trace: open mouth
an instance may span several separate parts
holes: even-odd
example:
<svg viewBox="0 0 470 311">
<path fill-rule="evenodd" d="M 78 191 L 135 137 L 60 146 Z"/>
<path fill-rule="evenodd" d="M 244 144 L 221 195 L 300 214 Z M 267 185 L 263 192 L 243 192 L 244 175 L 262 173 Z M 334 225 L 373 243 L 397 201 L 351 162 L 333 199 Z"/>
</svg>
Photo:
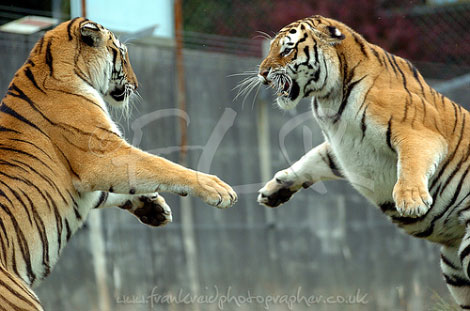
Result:
<svg viewBox="0 0 470 311">
<path fill-rule="evenodd" d="M 117 88 L 110 92 L 110 96 L 115 100 L 119 102 L 124 101 L 125 98 L 127 94 L 128 95 L 125 87 L 121 88 Z"/>
<path fill-rule="evenodd" d="M 288 81 L 287 79 L 286 81 L 282 81 L 284 82 L 278 86 L 277 91 L 277 96 L 283 98 L 287 98 L 291 100 L 296 100 L 300 93 L 300 87 L 298 83 L 294 80 Z"/>
<path fill-rule="evenodd" d="M 278 96 L 289 96 L 290 86 L 291 86 L 289 82 L 290 81 L 285 81 L 284 83 L 280 85 L 278 89 L 281 91 L 279 93 L 278 91 Z"/>
<path fill-rule="evenodd" d="M 293 86 L 294 82 L 291 78 L 284 74 L 276 74 L 272 79 L 270 85 L 274 90 L 275 88 L 276 95 L 279 97 L 289 97 L 292 91 Z"/>
</svg>

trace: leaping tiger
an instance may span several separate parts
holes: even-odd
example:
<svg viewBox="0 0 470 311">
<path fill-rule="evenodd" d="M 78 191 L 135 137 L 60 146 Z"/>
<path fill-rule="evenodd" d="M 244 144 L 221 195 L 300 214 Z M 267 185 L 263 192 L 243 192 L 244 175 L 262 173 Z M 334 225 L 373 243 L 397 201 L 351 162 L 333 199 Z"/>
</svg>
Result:
<svg viewBox="0 0 470 311">
<path fill-rule="evenodd" d="M 125 107 L 139 84 L 130 64 L 126 46 L 119 42 L 112 33 L 97 23 L 80 17 L 64 23 L 49 31 L 38 41 L 24 65 L 17 71 L 0 106 L 0 310 L 38 311 L 43 309 L 31 288 L 49 274 L 68 240 L 81 225 L 91 209 L 114 206 L 128 210 L 146 224 L 153 226 L 164 225 L 172 220 L 171 210 L 157 191 L 166 191 L 182 195 L 191 194 L 199 197 L 208 204 L 222 208 L 228 207 L 236 202 L 237 197 L 232 188 L 216 177 L 191 170 L 133 147 L 124 140 L 115 124 L 110 118 L 105 101 L 112 105 Z"/>
<path fill-rule="evenodd" d="M 323 133 L 325 142 L 310 151 L 290 167 L 280 171 L 259 191 L 258 202 L 273 208 L 285 202 L 297 191 L 319 181 L 345 178 L 358 191 L 379 208 L 389 218 L 410 235 L 441 244 L 441 268 L 449 290 L 462 309 L 470 309 L 470 113 L 429 86 L 418 71 L 409 61 L 389 53 L 377 46 L 366 41 L 363 37 L 341 22 L 320 16 L 312 16 L 287 25 L 271 41 L 269 54 L 261 63 L 258 76 L 247 83 L 251 88 L 254 83 L 265 83 L 277 91 L 277 104 L 284 109 L 294 108 L 302 98 L 310 97 L 313 114 Z"/>
</svg>

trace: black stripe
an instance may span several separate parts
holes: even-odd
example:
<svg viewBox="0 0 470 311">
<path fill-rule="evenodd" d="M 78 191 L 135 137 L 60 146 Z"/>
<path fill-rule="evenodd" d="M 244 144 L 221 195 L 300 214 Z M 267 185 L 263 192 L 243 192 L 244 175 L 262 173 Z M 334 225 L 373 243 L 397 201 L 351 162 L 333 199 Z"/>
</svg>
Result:
<svg viewBox="0 0 470 311">
<path fill-rule="evenodd" d="M 374 86 L 379 76 L 377 76 L 373 81 L 369 88 L 365 94 L 363 98 L 363 101 L 360 106 L 356 113 L 356 117 L 357 117 L 359 113 L 362 109 L 366 102 L 368 96 L 370 92 Z"/>
<path fill-rule="evenodd" d="M 0 125 L 0 132 L 11 132 L 17 134 L 21 134 L 21 133 L 15 130 L 4 127 Z"/>
<path fill-rule="evenodd" d="M 412 72 L 415 79 L 419 84 L 421 89 L 422 94 L 424 94 L 424 90 L 422 82 L 420 81 L 419 74 L 416 68 L 411 62 L 407 61 L 407 63 L 409 67 Z"/>
<path fill-rule="evenodd" d="M 79 97 L 96 106 L 103 112 L 105 112 L 105 111 L 102 106 L 101 106 L 92 100 L 80 94 L 77 94 L 73 93 L 63 90 L 55 90 L 69 95 L 73 95 Z"/>
<path fill-rule="evenodd" d="M 405 106 L 404 115 L 401 121 L 402 122 L 404 122 L 406 120 L 408 113 L 408 108 L 410 104 L 410 100 L 412 104 L 412 99 L 411 97 L 407 97 L 405 100 Z"/>
<path fill-rule="evenodd" d="M 65 159 L 70 171 L 71 171 L 72 174 L 80 180 L 80 176 L 76 173 L 72 167 L 70 162 L 69 160 L 60 148 L 57 148 L 62 155 L 64 159 Z"/>
<path fill-rule="evenodd" d="M 33 159 L 39 162 L 47 168 L 52 172 L 54 173 L 54 172 L 51 167 L 41 160 L 35 156 L 24 151 L 23 151 L 8 147 L 2 147 L 4 146 L 0 144 L 0 150 L 10 151 L 16 153 L 24 155 Z"/>
<path fill-rule="evenodd" d="M 453 264 L 450 260 L 441 253 L 440 257 L 441 257 L 442 262 L 449 267 L 455 270 L 461 270 Z"/>
<path fill-rule="evenodd" d="M 46 228 L 43 221 L 40 216 L 35 207 L 34 204 L 27 194 L 21 190 L 22 194 L 26 197 L 30 205 L 31 210 L 33 213 L 33 218 L 35 222 L 41 240 L 42 246 L 42 259 L 45 270 L 43 277 L 49 275 L 51 270 L 50 264 L 49 251 L 49 246 Z"/>
<path fill-rule="evenodd" d="M 388 122 L 387 130 L 386 135 L 386 139 L 388 147 L 394 152 L 396 152 L 392 145 L 391 138 L 392 134 L 391 132 L 392 122 L 392 118 L 391 116 Z"/>
<path fill-rule="evenodd" d="M 313 111 L 315 116 L 318 117 L 319 117 L 318 114 L 318 101 L 317 97 L 314 97 L 313 100 Z"/>
<path fill-rule="evenodd" d="M 455 208 L 455 207 L 451 209 L 460 194 L 461 189 L 463 184 L 463 182 L 469 171 L 469 167 L 462 176 L 451 200 L 447 205 L 439 214 L 435 215 L 431 222 L 429 226 L 425 231 L 414 234 L 413 235 L 417 237 L 424 238 L 430 236 L 433 232 L 435 222 L 442 217 L 447 213 L 448 215 L 452 214 L 452 213 Z M 446 224 L 448 220 L 448 218 L 444 220 L 444 224 Z M 431 208 L 434 206 L 434 202 L 433 205 Z"/>
<path fill-rule="evenodd" d="M 333 174 L 338 177 L 344 177 L 340 170 L 339 169 L 337 165 L 334 161 L 333 157 L 331 156 L 330 152 L 327 151 L 326 154 L 328 162 L 329 163 L 327 163 Z"/>
<path fill-rule="evenodd" d="M 49 68 L 50 72 L 50 74 L 48 75 L 52 76 L 53 74 L 53 59 L 51 50 L 52 38 L 48 41 L 46 51 L 46 56 L 45 61 Z"/>
<path fill-rule="evenodd" d="M 30 210 L 26 205 L 24 201 L 22 200 L 20 195 L 14 190 L 12 188 L 8 187 L 8 188 L 13 195 L 23 208 L 28 218 L 30 225 L 33 225 L 32 216 Z"/>
<path fill-rule="evenodd" d="M 73 204 L 73 208 L 74 210 L 75 216 L 78 220 L 82 220 L 82 216 L 79 211 L 78 208 L 79 210 L 78 204 L 75 199 L 73 195 L 71 194 L 69 190 L 66 190 L 66 191 L 70 198 Z"/>
<path fill-rule="evenodd" d="M 50 137 L 35 124 L 30 121 L 15 111 L 4 103 L 3 102 L 0 106 L 0 112 L 2 112 L 11 116 L 23 122 L 36 129 L 44 135 L 49 138 Z"/>
<path fill-rule="evenodd" d="M 10 243 L 9 235 L 7 232 L 6 228 L 4 224 L 4 221 L 0 219 L 0 226 L 2 230 L 6 241 L 9 246 Z M 12 202 L 6 195 L 3 191 L 3 190 L 0 189 L 0 195 L 4 197 L 10 204 L 11 205 L 13 205 Z M 8 254 L 4 253 L 2 254 L 5 256 Z M 2 241 L 3 243 L 3 240 Z"/>
<path fill-rule="evenodd" d="M 453 102 L 452 105 L 454 109 L 454 119 L 455 119 L 453 128 L 452 133 L 456 132 L 455 131 L 458 120 L 457 108 L 455 104 Z"/>
<path fill-rule="evenodd" d="M 71 31 L 71 28 L 74 22 L 78 19 L 79 19 L 79 17 L 75 17 L 77 18 L 72 19 L 67 26 L 68 38 L 70 42 L 73 39 Z"/>
<path fill-rule="evenodd" d="M 374 55 L 382 66 L 384 65 L 381 58 L 380 58 L 379 54 L 374 48 L 370 47 L 370 48 Z"/>
<path fill-rule="evenodd" d="M 441 104 L 443 109 L 445 109 L 446 105 L 445 104 L 445 99 L 446 99 L 444 95 L 440 94 L 439 94 L 441 98 Z"/>
<path fill-rule="evenodd" d="M 350 97 L 353 88 L 367 76 L 368 75 L 365 75 L 357 80 L 348 84 L 346 91 L 346 92 L 343 96 L 343 98 L 337 114 L 333 123 L 336 123 L 341 117 L 348 103 L 349 95 Z"/>
<path fill-rule="evenodd" d="M 456 207 L 457 209 L 458 205 L 455 205 L 451 210 L 450 208 L 452 205 L 456 200 L 460 194 L 460 192 L 466 177 L 468 174 L 470 170 L 470 167 L 467 167 L 466 171 L 464 173 L 461 177 L 457 187 L 455 191 L 454 195 L 451 201 L 452 204 L 449 204 L 447 209 L 446 207 L 446 210 L 448 210 L 448 215 L 451 215 L 455 209 Z M 447 224 L 449 220 L 449 218 L 447 218 L 444 220 L 444 224 Z"/>
<path fill-rule="evenodd" d="M 447 160 L 444 164 L 431 184 L 430 189 L 434 188 L 437 182 L 441 177 L 447 167 L 453 159 L 462 141 L 464 128 L 465 128 L 466 120 L 466 115 L 464 114 L 463 116 L 462 125 L 460 133 L 459 139 L 452 153 L 447 159 Z"/>
<path fill-rule="evenodd" d="M 31 300 L 26 297 L 21 293 L 10 286 L 5 282 L 2 280 L 5 278 L 0 278 L 0 287 L 1 287 L 5 288 L 8 292 L 12 293 L 15 297 L 32 307 L 33 309 L 37 309 L 37 305 L 33 305 L 35 304 L 31 303 Z M 6 271 L 2 273 L 5 275 L 9 275 L 7 274 L 11 273 L 5 270 Z M 20 287 L 23 291 L 24 289 Z M 38 302 L 37 300 L 34 302 Z M 4 292 L 3 289 L 2 292 Z"/>
<path fill-rule="evenodd" d="M 44 94 L 46 94 L 38 85 L 35 80 L 34 76 L 29 67 L 26 67 L 24 71 L 27 78 L 31 81 L 34 86 L 35 87 Z"/>
<path fill-rule="evenodd" d="M 452 172 L 448 177 L 444 183 L 444 185 L 440 192 L 441 196 L 445 189 L 456 174 L 461 168 L 462 164 L 466 162 L 468 159 L 470 155 L 470 142 L 469 142 L 466 147 L 467 152 L 466 153 L 464 157 L 462 157 L 458 164 L 457 164 Z"/>
<path fill-rule="evenodd" d="M 467 257 L 470 253 L 470 245 L 468 245 L 460 252 L 459 257 L 461 262 L 463 262 L 466 256 Z"/>
<path fill-rule="evenodd" d="M 458 171 L 461 169 L 461 163 L 459 163 L 454 169 L 451 174 L 447 177 L 446 181 L 443 183 L 443 187 L 441 188 L 440 195 L 442 195 L 444 191 L 453 179 Z"/>
<path fill-rule="evenodd" d="M 69 241 L 72 234 L 68 220 L 65 217 L 66 233 L 66 241 Z"/>
<path fill-rule="evenodd" d="M 20 275 L 18 269 L 17 263 L 17 259 L 16 256 L 12 256 L 12 262 L 13 260 L 12 264 L 14 272 L 16 275 Z M 15 243 L 12 243 L 12 253 L 15 254 L 16 254 L 16 248 Z"/>
<path fill-rule="evenodd" d="M 13 138 L 9 138 L 9 140 L 17 142 L 25 143 L 31 146 L 32 146 L 39 151 L 49 158 L 51 160 L 53 160 L 49 154 L 47 153 L 42 149 L 35 144 L 31 142 L 21 139 Z"/>
<path fill-rule="evenodd" d="M 397 71 L 392 61 L 389 53 L 388 52 L 384 52 L 392 68 L 395 73 L 395 75 L 397 75 Z"/>
<path fill-rule="evenodd" d="M 50 194 L 46 191 L 45 193 L 52 205 L 53 210 L 55 218 L 57 237 L 58 248 L 57 251 L 59 255 L 61 253 L 60 252 L 62 248 L 62 237 L 63 225 L 62 220 L 63 220 L 62 216 L 61 216 L 56 203 Z"/>
<path fill-rule="evenodd" d="M 45 39 L 43 35 L 39 40 L 38 43 L 37 47 L 38 49 L 37 53 L 40 54 L 41 54 L 41 52 L 43 45 Z"/>
<path fill-rule="evenodd" d="M 69 204 L 61 192 L 57 185 L 52 179 L 47 176 L 40 173 L 34 168 L 26 163 L 23 162 L 15 159 L 15 162 L 25 166 L 31 171 L 37 175 L 42 179 L 48 183 L 51 187 L 55 189 L 61 198 L 65 205 L 69 205 Z"/>
<path fill-rule="evenodd" d="M 111 50 L 113 54 L 113 59 L 112 64 L 113 62 L 113 68 L 114 68 L 116 64 L 117 56 L 118 53 L 115 48 L 109 47 L 108 50 Z"/>
<path fill-rule="evenodd" d="M 22 255 L 26 266 L 27 276 L 32 284 L 36 278 L 35 274 L 32 270 L 31 257 L 28 244 L 24 234 L 20 227 L 20 226 L 15 217 L 8 207 L 0 203 L 0 208 L 6 212 L 10 219 L 14 228 L 16 235 L 18 238 L 18 242 L 20 249 Z"/>
<path fill-rule="evenodd" d="M 108 193 L 106 192 L 102 192 L 101 191 L 100 196 L 97 202 L 93 208 L 95 209 L 100 207 L 107 199 L 108 197 Z"/>
<path fill-rule="evenodd" d="M 306 66 L 310 66 L 311 67 L 310 63 L 309 65 L 310 60 L 310 56 L 309 47 L 310 46 L 306 45 L 303 50 L 303 51 L 306 56 L 306 58 L 307 58 L 305 63 L 302 63 L 305 65 L 306 62 Z"/>
<path fill-rule="evenodd" d="M 317 42 L 314 38 L 313 40 L 314 42 L 314 47 L 313 45 L 314 51 L 315 63 L 318 64 L 319 62 L 319 56 L 318 51 Z"/>
<path fill-rule="evenodd" d="M 7 258 L 6 260 L 7 252 L 7 248 L 5 244 L 5 242 L 3 238 L 0 238 L 1 249 L 2 251 L 1 256 L 2 254 L 1 262 L 3 266 L 7 266 Z M 5 236 L 6 234 L 6 230 L 4 226 L 3 221 L 0 220 L 0 226 Z"/>
<path fill-rule="evenodd" d="M 35 103 L 20 89 L 14 84 L 12 84 L 7 93 L 7 94 L 21 99 L 28 103 L 32 109 L 39 113 L 46 121 L 52 125 L 57 126 L 59 125 L 53 122 L 48 118 L 37 108 Z M 12 91 L 14 91 L 18 93 L 18 94 L 13 93 Z"/>
<path fill-rule="evenodd" d="M 367 107 L 366 107 L 363 112 L 363 114 L 361 120 L 362 140 L 361 138 L 361 142 L 365 137 L 367 126 L 365 121 L 366 119 L 366 113 Z"/>
<path fill-rule="evenodd" d="M 25 291 L 25 292 L 31 299 L 39 304 L 39 301 L 38 301 L 36 296 L 32 294 L 32 293 L 29 288 L 27 288 L 25 283 L 19 278 L 15 277 L 15 279 L 12 274 L 5 271 L 7 270 L 3 268 L 1 268 L 2 272 L 4 272 L 7 277 L 10 281 L 12 283 L 19 287 L 21 289 Z"/>
<path fill-rule="evenodd" d="M 366 52 L 364 43 L 362 41 L 359 36 L 355 33 L 351 31 L 351 32 L 356 43 L 357 44 L 359 45 L 361 52 L 367 59 L 368 57 L 368 56 Z"/>
<path fill-rule="evenodd" d="M 425 123 L 427 111 L 426 107 L 426 103 L 422 97 L 421 98 L 420 97 L 423 108 L 423 124 Z"/>
<path fill-rule="evenodd" d="M 470 281 L 459 276 L 455 275 L 448 275 L 444 273 L 445 282 L 449 285 L 456 287 L 463 287 L 470 286 Z"/>
<path fill-rule="evenodd" d="M 391 55 L 392 60 L 401 76 L 402 76 L 403 84 L 404 89 L 405 89 L 411 99 L 411 94 L 407 86 L 407 81 L 405 76 L 403 72 L 400 67 L 396 61 L 396 57 L 393 55 Z"/>
</svg>

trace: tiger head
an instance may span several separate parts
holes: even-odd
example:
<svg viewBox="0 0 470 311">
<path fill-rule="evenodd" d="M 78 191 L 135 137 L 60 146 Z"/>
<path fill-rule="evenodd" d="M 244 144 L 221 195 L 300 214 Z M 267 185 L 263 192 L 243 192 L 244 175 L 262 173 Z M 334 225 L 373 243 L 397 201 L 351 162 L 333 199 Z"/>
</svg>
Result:
<svg viewBox="0 0 470 311">
<path fill-rule="evenodd" d="M 258 76 L 261 82 L 270 86 L 276 90 L 277 96 L 277 104 L 283 109 L 290 109 L 296 106 L 302 98 L 312 96 L 322 96 L 334 87 L 330 84 L 336 83 L 334 76 L 339 76 L 339 66 L 336 49 L 345 38 L 344 33 L 346 26 L 334 20 L 318 16 L 313 16 L 292 23 L 282 28 L 271 42 L 269 53 L 260 65 Z"/>
<path fill-rule="evenodd" d="M 130 64 L 126 46 L 118 41 L 114 34 L 99 24 L 84 18 L 76 18 L 70 21 L 65 22 L 46 33 L 33 50 L 31 57 L 39 58 L 35 62 L 40 64 L 41 58 L 50 71 L 49 76 L 55 79 L 49 79 L 50 83 L 58 82 L 75 84 L 75 80 L 86 90 L 90 86 L 98 92 L 108 104 L 115 106 L 127 106 L 130 96 L 138 87 L 137 78 Z"/>
</svg>

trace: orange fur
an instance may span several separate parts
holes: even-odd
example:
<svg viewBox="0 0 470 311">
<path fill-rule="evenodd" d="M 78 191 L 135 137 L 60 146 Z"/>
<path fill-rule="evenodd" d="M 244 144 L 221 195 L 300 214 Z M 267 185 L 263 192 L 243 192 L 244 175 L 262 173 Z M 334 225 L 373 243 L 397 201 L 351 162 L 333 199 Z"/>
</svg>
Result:
<svg viewBox="0 0 470 311">
<path fill-rule="evenodd" d="M 182 195 L 191 194 L 199 197 L 209 204 L 219 207 L 229 207 L 238 199 L 231 188 L 216 177 L 188 169 L 129 145 L 121 136 L 114 122 L 110 119 L 104 99 L 113 105 L 127 105 L 128 98 L 139 85 L 131 67 L 126 48 L 109 31 L 98 24 L 82 18 L 78 18 L 61 24 L 44 35 L 35 46 L 26 62 L 17 72 L 0 107 L 0 284 L 11 284 L 0 287 L 0 310 L 9 305 L 8 310 L 42 310 L 30 288 L 49 273 L 70 236 L 79 228 L 92 207 L 119 206 L 130 211 L 146 224 L 157 226 L 171 221 L 171 215 L 163 198 L 158 196 L 154 191 L 167 191 Z"/>
<path fill-rule="evenodd" d="M 312 97 L 312 111 L 326 138 L 323 144 L 313 149 L 289 168 L 278 172 L 260 191 L 258 201 L 268 206 L 275 207 L 289 200 L 293 194 L 317 181 L 336 179 L 341 176 L 349 180 L 354 187 L 377 206 L 394 222 L 411 235 L 439 243 L 443 246 L 441 266 L 449 288 L 457 302 L 465 309 L 470 309 L 470 176 L 470 142 L 469 113 L 464 109 L 430 87 L 411 63 L 368 42 L 360 35 L 341 22 L 319 16 L 312 16 L 285 26 L 272 41 L 269 53 L 259 67 L 259 77 L 262 82 L 276 89 L 280 108 L 291 109 L 304 97 Z"/>
</svg>

